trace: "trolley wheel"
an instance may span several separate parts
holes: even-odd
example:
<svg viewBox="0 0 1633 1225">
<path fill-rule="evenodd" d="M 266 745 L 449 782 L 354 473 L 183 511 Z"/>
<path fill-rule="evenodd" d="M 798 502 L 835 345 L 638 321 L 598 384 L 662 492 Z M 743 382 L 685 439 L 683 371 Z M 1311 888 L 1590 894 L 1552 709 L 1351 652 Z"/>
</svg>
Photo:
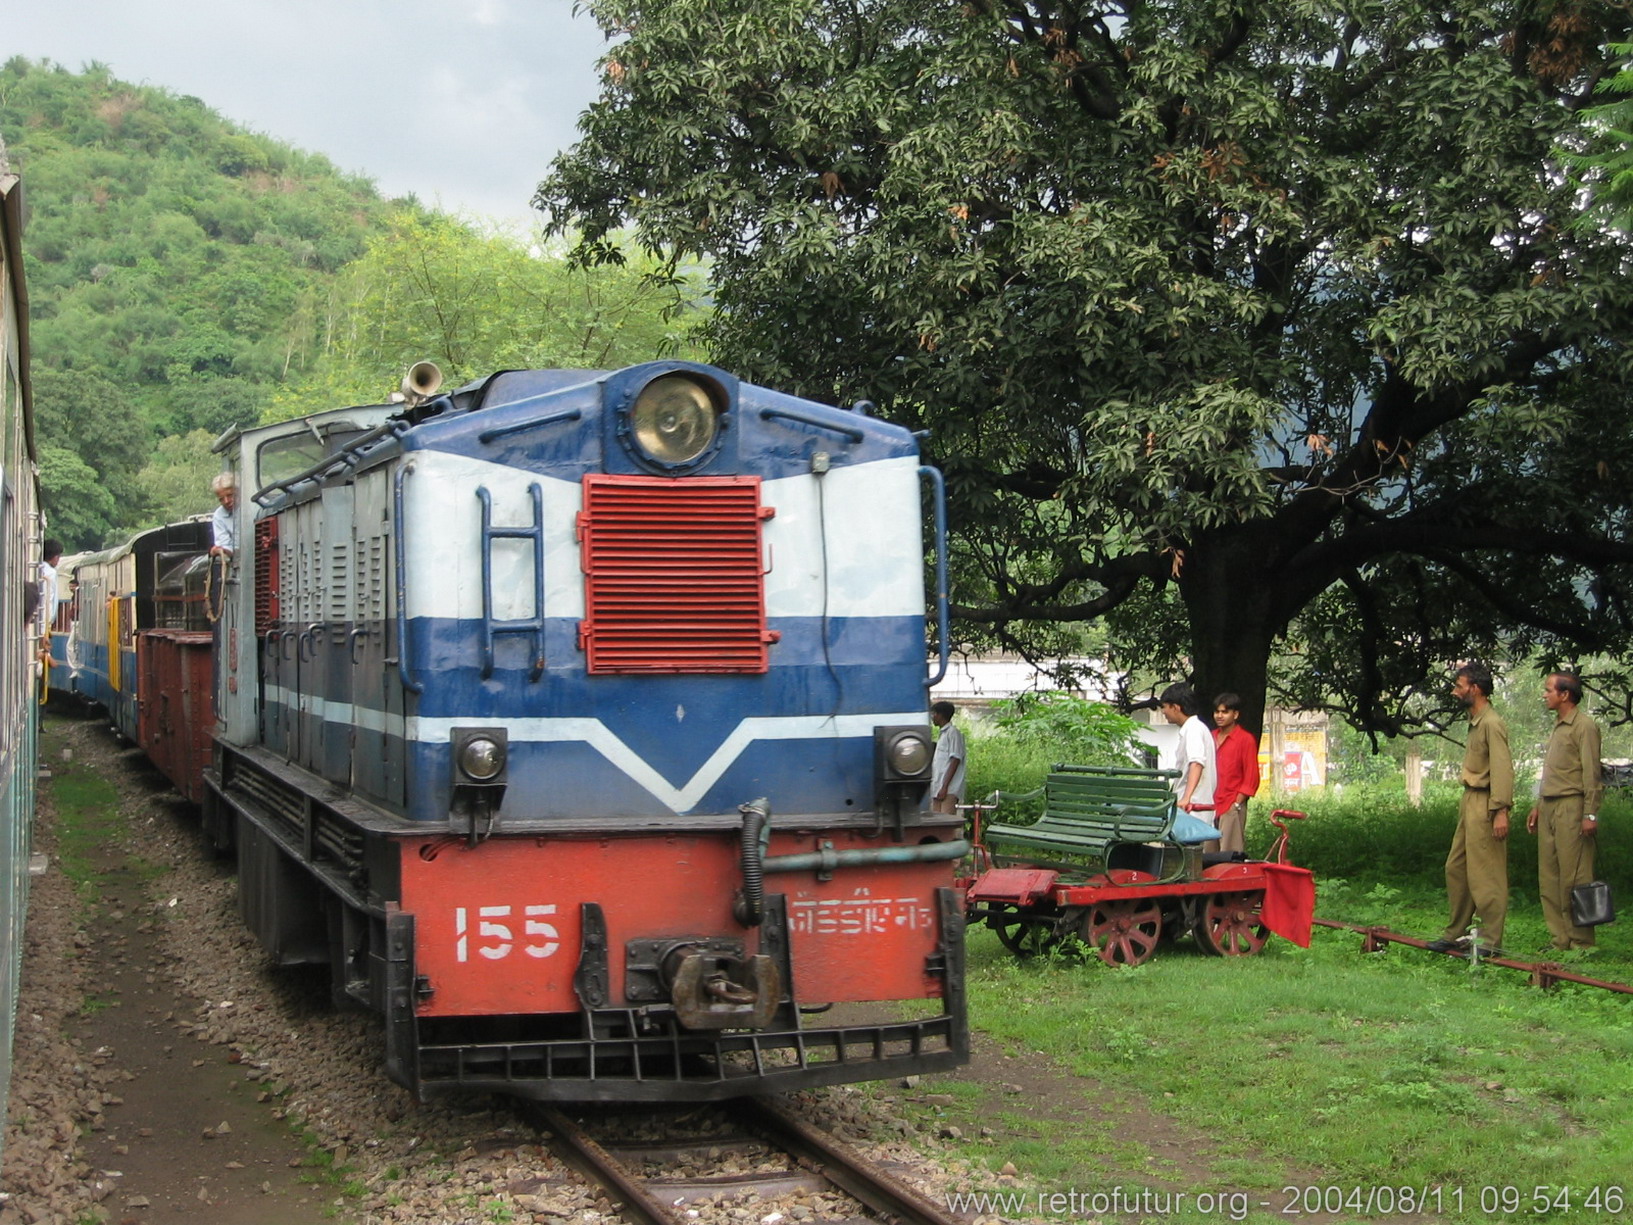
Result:
<svg viewBox="0 0 1633 1225">
<path fill-rule="evenodd" d="M 1085 941 L 1095 948 L 1102 961 L 1109 965 L 1139 965 L 1150 959 L 1156 950 L 1163 931 L 1163 914 L 1156 898 L 1104 900 L 1091 905 L 1082 923 L 1082 934 Z"/>
<path fill-rule="evenodd" d="M 1199 914 L 1194 931 L 1200 946 L 1209 953 L 1221 956 L 1246 956 L 1258 953 L 1266 941 L 1268 931 L 1261 918 L 1264 890 L 1227 892 L 1209 896 Z"/>
<path fill-rule="evenodd" d="M 1059 943 L 1052 919 L 1046 918 L 1042 921 L 1034 921 L 1022 916 L 1019 912 L 988 916 L 987 923 L 996 933 L 1001 943 L 1016 956 L 1025 959 L 1047 952 Z"/>
</svg>

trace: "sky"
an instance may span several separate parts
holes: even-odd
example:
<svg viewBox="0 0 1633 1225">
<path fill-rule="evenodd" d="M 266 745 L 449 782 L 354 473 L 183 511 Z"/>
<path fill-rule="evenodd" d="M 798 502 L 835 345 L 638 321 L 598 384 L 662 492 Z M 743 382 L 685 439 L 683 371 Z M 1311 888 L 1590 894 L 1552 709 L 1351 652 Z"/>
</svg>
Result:
<svg viewBox="0 0 1633 1225">
<path fill-rule="evenodd" d="M 0 58 L 50 59 L 74 71 L 91 61 L 106 63 L 117 78 L 196 96 L 227 119 L 300 148 L 328 156 L 341 170 L 372 178 L 387 197 L 414 193 L 426 206 L 525 224 L 531 216 L 528 200 L 555 153 L 573 143 L 577 117 L 597 93 L 595 62 L 605 46 L 598 28 L 588 16 L 574 16 L 574 0 L 0 0 Z"/>
</svg>

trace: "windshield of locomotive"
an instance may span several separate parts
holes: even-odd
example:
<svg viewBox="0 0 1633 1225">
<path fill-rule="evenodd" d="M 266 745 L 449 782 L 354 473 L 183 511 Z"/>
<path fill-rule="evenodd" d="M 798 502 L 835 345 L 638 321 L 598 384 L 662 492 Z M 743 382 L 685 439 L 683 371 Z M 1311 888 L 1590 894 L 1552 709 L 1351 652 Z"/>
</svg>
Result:
<svg viewBox="0 0 1633 1225">
<path fill-rule="evenodd" d="M 348 424 L 327 427 L 320 438 L 311 431 L 272 439 L 259 448 L 256 488 L 264 488 L 302 473 L 326 457 L 333 455 L 364 432 Z"/>
</svg>

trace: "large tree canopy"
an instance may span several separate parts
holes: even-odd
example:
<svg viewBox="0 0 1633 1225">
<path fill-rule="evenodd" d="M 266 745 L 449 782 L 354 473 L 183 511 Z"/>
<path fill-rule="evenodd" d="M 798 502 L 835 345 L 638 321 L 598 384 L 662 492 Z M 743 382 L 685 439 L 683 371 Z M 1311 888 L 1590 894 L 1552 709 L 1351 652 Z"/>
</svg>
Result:
<svg viewBox="0 0 1633 1225">
<path fill-rule="evenodd" d="M 289 351 L 315 350 L 318 360 L 274 395 L 269 418 L 280 419 L 311 411 L 314 405 L 374 402 L 390 392 L 411 365 L 424 359 L 438 364 L 450 386 L 503 369 L 532 367 L 605 368 L 694 350 L 688 335 L 699 314 L 695 290 L 686 278 L 644 275 L 660 271 L 644 258 L 636 266 L 586 269 L 567 260 L 565 250 L 544 251 L 514 234 L 480 232 L 460 219 L 404 212 L 370 240 L 365 255 L 341 271 L 322 297 L 310 297 L 295 314 L 289 332 Z"/>
<path fill-rule="evenodd" d="M 1628 36 L 1626 6 L 1417 0 L 1294 0 L 1281 4 L 1113 0 L 589 0 L 610 38 L 602 96 L 537 196 L 558 227 L 579 229 L 588 258 L 618 257 L 608 238 L 622 226 L 670 258 L 709 257 L 717 291 L 710 337 L 718 360 L 748 377 L 822 399 L 873 398 L 893 418 L 926 428 L 956 504 L 958 613 L 973 636 L 1025 644 L 1036 629 L 1112 614 L 1124 650 L 1157 668 L 1185 658 L 1201 690 L 1238 689 L 1256 723 L 1273 652 L 1291 661 L 1286 684 L 1306 703 L 1347 706 L 1365 726 L 1394 729 L 1412 692 L 1449 658 L 1502 643 L 1514 651 L 1620 647 L 1630 635 L 1633 279 L 1625 237 L 1571 225 L 1580 201 L 1551 153 L 1604 72 L 1603 40 Z"/>
<path fill-rule="evenodd" d="M 1602 102 L 1584 111 L 1585 138 L 1581 152 L 1567 158 L 1576 169 L 1585 173 L 1593 204 L 1586 220 L 1592 224 L 1608 223 L 1633 233 L 1633 44 L 1624 43 L 1611 46 L 1611 51 L 1623 59 L 1619 72 L 1600 82 L 1599 89 Z"/>
</svg>

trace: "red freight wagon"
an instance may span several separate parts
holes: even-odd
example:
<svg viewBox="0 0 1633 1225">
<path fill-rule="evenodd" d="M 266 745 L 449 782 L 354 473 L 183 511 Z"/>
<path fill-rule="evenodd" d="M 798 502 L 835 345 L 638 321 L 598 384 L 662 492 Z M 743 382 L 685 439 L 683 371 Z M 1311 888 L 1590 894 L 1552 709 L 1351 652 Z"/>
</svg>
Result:
<svg viewBox="0 0 1633 1225">
<path fill-rule="evenodd" d="M 137 662 L 139 681 L 137 742 L 157 766 L 193 803 L 203 802 L 203 771 L 211 760 L 215 713 L 212 697 L 212 634 L 185 630 L 151 630 L 137 634 Z"/>
</svg>

